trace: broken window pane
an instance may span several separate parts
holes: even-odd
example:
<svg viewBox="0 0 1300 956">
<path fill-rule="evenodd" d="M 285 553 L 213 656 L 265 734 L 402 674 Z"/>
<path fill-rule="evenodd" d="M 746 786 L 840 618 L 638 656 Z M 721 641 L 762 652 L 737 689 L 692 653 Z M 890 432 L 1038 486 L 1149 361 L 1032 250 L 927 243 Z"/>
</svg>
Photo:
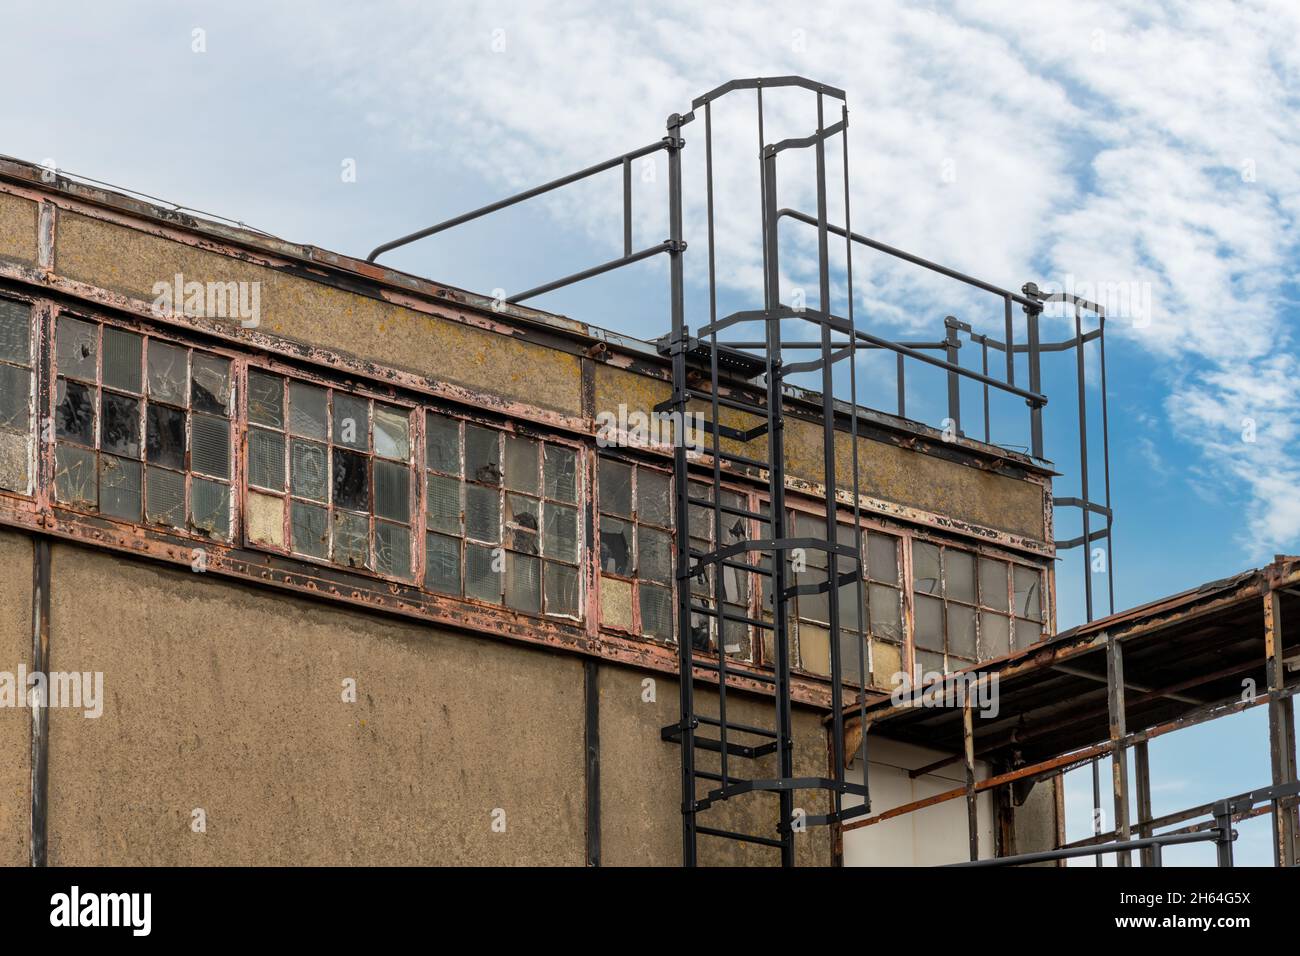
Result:
<svg viewBox="0 0 1300 956">
<path fill-rule="evenodd" d="M 146 411 L 147 425 L 146 446 L 149 463 L 181 470 L 185 468 L 185 412 L 176 409 L 150 403 Z"/>
<path fill-rule="evenodd" d="M 111 327 L 105 327 L 103 333 L 104 362 L 103 367 L 103 385 L 137 394 L 141 392 L 142 370 L 142 339 L 140 335 Z"/>
<path fill-rule="evenodd" d="M 673 637 L 673 615 L 674 609 L 670 589 L 641 584 L 639 588 L 639 607 L 641 619 L 642 631 L 645 636 L 665 641 L 671 641 Z"/>
<path fill-rule="evenodd" d="M 1041 640 L 1043 636 L 1041 623 L 1022 620 L 1015 620 L 1015 640 L 1017 649 L 1028 647 Z"/>
<path fill-rule="evenodd" d="M 29 493 L 30 485 L 28 440 L 26 435 L 0 431 L 0 487 L 25 494 Z"/>
<path fill-rule="evenodd" d="M 333 502 L 335 506 L 357 511 L 368 511 L 370 507 L 369 478 L 369 466 L 370 460 L 367 456 L 335 447 L 332 453 L 333 475 Z"/>
<path fill-rule="evenodd" d="M 895 641 L 902 641 L 903 634 L 900 590 L 872 583 L 868 588 L 869 622 L 870 630 L 873 635 Z"/>
<path fill-rule="evenodd" d="M 641 525 L 637 531 L 638 539 L 637 560 L 637 574 L 641 579 L 668 585 L 672 584 L 672 539 L 669 534 Z"/>
<path fill-rule="evenodd" d="M 466 477 L 491 485 L 499 485 L 501 478 L 499 439 L 498 432 L 466 423 L 465 428 L 465 461 Z"/>
<path fill-rule="evenodd" d="M 571 503 L 576 502 L 576 453 L 571 449 L 550 444 L 546 444 L 543 451 L 545 492 L 548 498 Z"/>
<path fill-rule="evenodd" d="M 376 569 L 379 573 L 407 579 L 411 573 L 411 541 L 410 530 L 406 527 L 375 521 L 375 534 Z"/>
<path fill-rule="evenodd" d="M 1038 571 L 1020 566 L 1014 566 L 1014 581 L 1016 616 L 1035 621 L 1042 621 L 1040 585 L 1041 576 Z"/>
<path fill-rule="evenodd" d="M 632 573 L 633 562 L 632 557 L 632 526 L 626 522 L 603 515 L 600 520 L 600 546 L 602 570 L 611 573 L 628 576 Z"/>
<path fill-rule="evenodd" d="M 915 642 L 917 646 L 935 650 L 943 650 L 943 606 L 940 600 L 917 595 L 915 607 L 915 623 L 916 629 Z"/>
<path fill-rule="evenodd" d="M 546 557 L 571 562 L 577 562 L 578 536 L 577 510 L 547 502 L 545 509 L 545 539 L 543 545 Z"/>
<path fill-rule="evenodd" d="M 538 549 L 538 540 L 537 535 L 539 530 L 538 509 L 538 502 L 534 499 L 512 494 L 507 496 L 506 507 L 506 520 L 510 533 L 510 548 L 528 554 L 536 554 Z"/>
<path fill-rule="evenodd" d="M 539 559 L 532 556 L 507 552 L 505 562 L 505 602 L 507 606 L 518 610 L 536 613 L 540 612 L 541 596 L 541 575 Z"/>
<path fill-rule="evenodd" d="M 31 372 L 11 365 L 0 364 L 0 428 L 26 433 L 29 429 L 30 417 Z"/>
<path fill-rule="evenodd" d="M 980 604 L 1003 612 L 1007 611 L 1007 564 L 1002 561 L 995 561 L 991 558 L 979 558 L 980 586 Z"/>
<path fill-rule="evenodd" d="M 424 585 L 426 589 L 446 594 L 460 595 L 460 543 L 454 538 L 436 534 L 428 534 L 426 540 L 426 568 Z"/>
<path fill-rule="evenodd" d="M 58 499 L 63 502 L 94 507 L 98 502 L 98 492 L 95 453 L 60 443 L 56 448 L 55 473 L 55 486 Z"/>
<path fill-rule="evenodd" d="M 631 466 L 623 463 L 602 458 L 599 463 L 599 486 L 600 508 L 602 512 L 628 517 L 632 516 Z"/>
<path fill-rule="evenodd" d="M 333 559 L 335 563 L 349 567 L 362 568 L 369 566 L 369 520 L 366 516 L 355 515 L 335 511 L 333 515 Z"/>
<path fill-rule="evenodd" d="M 495 543 L 499 541 L 500 530 L 499 493 L 494 490 L 470 484 L 465 484 L 465 519 L 466 535 L 477 540 Z"/>
<path fill-rule="evenodd" d="M 327 492 L 327 457 L 325 445 L 294 437 L 291 442 L 291 456 L 290 479 L 293 494 L 325 503 Z"/>
<path fill-rule="evenodd" d="M 26 365 L 30 365 L 30 308 L 25 304 L 10 300 L 0 299 L 0 359 Z"/>
<path fill-rule="evenodd" d="M 980 644 L 981 656 L 984 660 L 1002 656 L 1009 653 L 1010 620 L 1006 617 L 985 611 L 981 612 L 980 627 Z"/>
<path fill-rule="evenodd" d="M 191 465 L 193 470 L 210 475 L 225 478 L 230 477 L 230 423 L 224 419 L 197 413 L 192 416 L 191 427 Z"/>
<path fill-rule="evenodd" d="M 575 617 L 579 616 L 578 591 L 578 573 L 575 569 L 546 561 L 544 565 L 545 607 L 546 613 Z"/>
<path fill-rule="evenodd" d="M 105 514 L 139 522 L 141 514 L 141 466 L 138 462 L 103 454 L 100 459 L 100 511 Z"/>
<path fill-rule="evenodd" d="M 429 528 L 448 532 L 457 536 L 460 532 L 460 492 L 461 482 L 457 479 L 429 473 L 427 477 L 427 523 Z"/>
<path fill-rule="evenodd" d="M 896 538 L 872 530 L 868 535 L 868 574 L 871 579 L 888 584 L 898 584 L 898 551 Z"/>
<path fill-rule="evenodd" d="M 102 395 L 103 411 L 103 425 L 101 437 L 101 445 L 102 449 L 113 454 L 140 459 L 140 403 L 138 399 L 105 391 Z"/>
<path fill-rule="evenodd" d="M 459 421 L 431 413 L 426 416 L 426 467 L 451 475 L 460 476 L 460 456 Z"/>
<path fill-rule="evenodd" d="M 249 482 L 268 489 L 283 490 L 285 482 L 285 440 L 282 434 L 271 432 L 251 427 L 248 431 L 248 454 Z"/>
<path fill-rule="evenodd" d="M 536 495 L 538 488 L 538 443 L 534 440 L 515 435 L 507 434 L 504 439 L 505 445 L 505 482 L 508 489 Z"/>
<path fill-rule="evenodd" d="M 977 656 L 976 649 L 976 621 L 974 609 L 950 602 L 947 609 L 948 653 L 967 659 L 973 659 Z"/>
<path fill-rule="evenodd" d="M 194 410 L 208 412 L 224 416 L 229 416 L 231 391 L 229 368 L 229 363 L 226 359 L 196 352 L 193 357 L 191 392 L 192 406 Z"/>
<path fill-rule="evenodd" d="M 323 388 L 296 381 L 290 381 L 290 431 L 295 434 L 323 440 L 326 438 L 326 407 L 327 393 Z"/>
<path fill-rule="evenodd" d="M 666 474 L 642 467 L 637 473 L 637 510 L 639 520 L 663 527 L 671 527 L 673 523 L 672 516 L 673 501 L 670 489 L 670 477 Z"/>
<path fill-rule="evenodd" d="M 152 399 L 176 405 L 184 405 L 187 392 L 187 350 L 151 339 L 148 343 L 148 392 Z M 254 410 L 250 399 L 250 417 Z"/>
<path fill-rule="evenodd" d="M 57 321 L 56 342 L 56 368 L 59 374 L 90 381 L 96 381 L 98 350 L 98 326 L 66 316 L 60 316 Z"/>
<path fill-rule="evenodd" d="M 299 553 L 321 558 L 327 557 L 328 539 L 326 530 L 327 510 L 322 507 L 293 500 L 291 504 L 291 534 L 292 550 Z"/>
<path fill-rule="evenodd" d="M 409 415 L 405 409 L 374 403 L 374 435 L 375 453 L 388 458 L 406 461 L 410 458 Z"/>
<path fill-rule="evenodd" d="M 336 391 L 333 395 L 333 439 L 335 444 L 367 452 L 370 446 L 369 411 L 369 400 L 341 393 Z"/>
<path fill-rule="evenodd" d="M 946 597 L 971 604 L 975 603 L 975 566 L 973 554 L 949 549 L 945 553 L 945 573 Z"/>
<path fill-rule="evenodd" d="M 95 440 L 95 398 L 94 389 L 85 385 L 59 378 L 56 391 L 56 437 L 69 439 L 78 443 L 93 447 Z"/>
<path fill-rule="evenodd" d="M 192 500 L 191 523 L 197 531 L 222 539 L 229 538 L 230 489 L 228 485 L 195 477 L 192 481 L 191 494 Z"/>
<path fill-rule="evenodd" d="M 409 469 L 406 465 L 377 459 L 374 464 L 375 499 L 374 510 L 377 515 L 405 523 L 410 521 L 410 494 Z"/>
<path fill-rule="evenodd" d="M 178 473 L 149 466 L 147 471 L 146 506 L 146 516 L 149 521 L 177 527 L 184 527 L 185 495 L 185 483 L 184 476 Z"/>
<path fill-rule="evenodd" d="M 282 429 L 284 425 L 284 383 L 281 377 L 250 369 L 248 373 L 248 412 L 250 421 Z M 155 346 L 150 345 L 151 357 Z"/>
<path fill-rule="evenodd" d="M 913 567 L 914 589 L 917 593 L 928 594 L 940 594 L 940 563 L 938 547 L 922 541 L 913 541 Z"/>
<path fill-rule="evenodd" d="M 499 549 L 467 543 L 466 548 L 465 573 L 465 593 L 468 597 L 497 604 L 501 603 L 501 571 L 496 569 L 504 566 L 496 563 Z"/>
</svg>

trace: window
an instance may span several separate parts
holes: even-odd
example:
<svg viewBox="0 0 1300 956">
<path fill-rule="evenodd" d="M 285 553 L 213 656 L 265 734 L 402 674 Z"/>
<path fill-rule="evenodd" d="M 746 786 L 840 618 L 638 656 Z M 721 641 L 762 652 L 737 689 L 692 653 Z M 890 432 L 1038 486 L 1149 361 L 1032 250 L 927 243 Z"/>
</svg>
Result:
<svg viewBox="0 0 1300 956">
<path fill-rule="evenodd" d="M 636 465 L 608 458 L 600 458 L 598 475 L 601 602 L 602 623 L 666 642 L 675 640 L 673 504 L 672 483 L 669 474 L 645 465 Z"/>
<path fill-rule="evenodd" d="M 1014 649 L 1026 647 L 1042 638 L 1041 570 L 918 540 L 913 543 L 913 561 L 916 664 L 921 673 L 958 671 L 981 661 L 1004 656 Z"/>
<path fill-rule="evenodd" d="M 840 585 L 838 603 L 840 623 L 840 655 L 842 680 L 856 685 L 864 671 L 875 686 L 888 686 L 901 667 L 903 634 L 900 562 L 900 539 L 875 529 L 862 528 L 861 537 L 863 552 L 861 592 L 856 580 Z M 795 599 L 800 666 L 809 672 L 830 676 L 829 592 L 797 595 Z M 801 572 L 790 569 L 790 580 L 797 585 L 823 585 L 827 582 L 828 554 L 810 549 L 804 554 L 806 568 Z M 823 538 L 825 534 L 824 518 L 797 511 L 791 513 L 791 537 Z M 857 546 L 852 525 L 841 522 L 837 526 L 837 540 L 840 545 Z M 855 562 L 850 557 L 836 556 L 840 575 L 855 572 Z M 865 665 L 861 660 L 865 650 L 869 655 Z"/>
<path fill-rule="evenodd" d="M 751 626 L 743 618 L 749 618 L 754 574 L 733 565 L 751 563 L 751 553 L 742 552 L 727 559 L 727 565 L 709 564 L 691 578 L 692 604 L 710 610 L 716 610 L 714 575 L 721 570 L 723 589 L 723 614 L 721 628 L 727 655 L 745 661 L 753 661 Z M 725 511 L 721 512 L 722 541 L 720 545 L 715 544 L 715 520 L 713 507 L 693 503 L 689 507 L 691 549 L 702 554 L 749 540 L 749 518 Z M 692 642 L 696 649 L 717 652 L 719 619 L 716 615 L 692 611 Z M 722 506 L 744 511 L 750 511 L 747 496 L 722 488 L 719 499 Z M 701 482 L 690 482 L 690 497 L 698 500 L 713 501 L 712 486 Z"/>
<path fill-rule="evenodd" d="M 31 465 L 33 384 L 31 342 L 31 310 L 26 303 L 0 298 L 0 488 L 29 495 L 31 489 Z"/>
<path fill-rule="evenodd" d="M 247 391 L 247 538 L 254 544 L 350 568 L 365 568 L 387 577 L 410 580 L 413 572 L 412 517 L 414 510 L 413 460 L 409 409 L 332 388 L 301 381 L 249 367 Z"/>
<path fill-rule="evenodd" d="M 232 442 L 232 383 L 229 359 L 113 326 L 64 315 L 57 320 L 55 352 L 56 387 L 55 404 L 55 493 L 59 502 L 125 520 L 163 525 L 227 541 L 230 535 Z"/>
<path fill-rule="evenodd" d="M 529 613 L 577 618 L 581 617 L 579 560 L 580 550 L 578 455 L 575 449 L 429 412 L 426 417 L 427 517 L 425 588 L 433 592 L 467 597 Z"/>
</svg>

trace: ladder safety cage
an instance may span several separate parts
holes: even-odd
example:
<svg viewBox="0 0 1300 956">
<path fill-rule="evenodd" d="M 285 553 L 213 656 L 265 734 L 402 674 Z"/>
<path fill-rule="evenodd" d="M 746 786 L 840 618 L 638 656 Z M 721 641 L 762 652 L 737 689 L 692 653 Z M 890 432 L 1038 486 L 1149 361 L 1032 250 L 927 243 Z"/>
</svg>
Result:
<svg viewBox="0 0 1300 956">
<path fill-rule="evenodd" d="M 1105 407 L 1104 313 L 1099 307 L 1073 296 L 1041 293 L 1031 282 L 1018 294 L 851 231 L 847 109 L 845 91 L 798 76 L 734 79 L 693 100 L 690 113 L 669 115 L 663 139 L 375 247 L 368 259 L 602 173 L 622 168 L 622 256 L 505 298 L 514 304 L 662 254 L 668 257 L 671 327 L 657 347 L 671 364 L 672 394 L 653 411 L 678 413 L 684 430 L 692 406 L 709 409 L 700 426 L 708 440 L 704 455 L 693 461 L 681 433 L 673 448 L 676 606 L 675 615 L 679 670 L 679 720 L 661 729 L 661 739 L 681 747 L 682 841 L 684 865 L 696 865 L 698 837 L 705 836 L 775 849 L 783 866 L 795 864 L 795 834 L 807 826 L 837 826 L 870 812 L 866 733 L 859 733 L 853 756 L 846 753 L 845 716 L 853 714 L 864 728 L 870 667 L 865 608 L 859 444 L 858 351 L 886 351 L 895 356 L 899 418 L 907 418 L 905 363 L 912 360 L 941 370 L 947 378 L 948 419 L 961 437 L 961 379 L 982 387 L 984 442 L 990 443 L 989 390 L 1021 398 L 1029 410 L 1031 456 L 1044 461 L 1041 353 L 1077 348 L 1083 481 L 1079 497 L 1055 498 L 1055 506 L 1082 510 L 1083 539 L 1055 542 L 1062 550 L 1110 537 L 1111 513 Z M 712 109 L 723 97 L 752 91 L 756 108 L 763 287 L 763 306 L 718 316 Z M 857 245 L 1000 298 L 1005 340 L 974 332 L 971 325 L 949 314 L 941 341 L 899 342 L 856 328 L 852 258 Z M 825 593 L 829 620 L 830 776 L 795 776 L 790 613 L 794 597 Z M 791 533 L 785 502 L 784 427 L 788 398 L 816 411 L 822 430 L 826 516 L 819 534 Z M 702 115 L 709 319 L 692 335 L 685 316 L 682 129 Z M 667 154 L 668 237 L 656 246 L 633 250 L 631 163 L 662 150 Z M 795 308 L 781 301 L 779 225 L 785 219 L 816 229 L 817 306 Z M 1096 340 L 1101 348 L 1103 451 L 1106 471 L 1104 504 L 1089 499 L 1083 347 Z M 815 111 L 812 134 L 769 143 L 765 137 L 764 90 L 795 87 L 813 95 Z M 759 791 L 778 794 L 779 814 L 769 833 L 745 833 L 710 824 L 700 817 L 718 804 Z M 816 215 L 779 206 L 778 159 L 794 150 L 814 153 Z M 771 726 L 739 721 L 729 714 L 728 678 L 734 672 L 771 689 L 774 709 Z M 771 640 L 770 670 L 732 669 L 725 632 L 727 623 L 743 626 L 754 645 L 764 636 Z M 759 618 L 727 611 L 725 573 L 728 569 L 763 584 L 765 599 Z M 727 503 L 722 481 L 738 474 L 732 465 L 767 483 L 765 513 Z M 1064 342 L 1042 344 L 1038 322 L 1046 302 L 1073 304 L 1076 336 Z M 854 673 L 846 673 L 841 644 L 841 589 L 854 586 L 860 640 Z M 826 149 L 838 136 L 843 173 L 843 226 L 830 222 Z M 844 241 L 845 316 L 832 312 L 831 238 Z M 811 583 L 792 577 L 796 552 L 825 555 L 825 579 Z M 691 544 L 693 509 L 710 517 L 711 549 L 701 552 Z M 829 806 L 827 813 L 795 811 L 796 791 L 824 792 Z M 844 476 L 836 455 L 837 422 L 846 426 L 853 450 L 850 472 Z M 697 711 L 696 680 L 717 688 L 717 713 Z M 980 370 L 960 364 L 962 336 L 980 349 Z M 838 504 L 851 502 L 852 545 L 842 540 Z M 781 325 L 789 321 L 811 325 L 811 337 L 787 337 Z M 795 387 L 791 377 L 820 373 L 819 392 Z M 748 428 L 722 422 L 724 409 L 758 420 Z M 711 580 L 711 606 L 693 592 L 691 580 Z M 1014 309 L 1024 311 L 1026 341 L 1015 340 Z M 1005 353 L 1005 379 L 989 363 L 990 350 Z M 1027 359 L 1028 380 L 1017 386 L 1015 356 Z M 1097 314 L 1097 329 L 1083 332 L 1081 311 Z M 699 752 L 717 754 L 717 770 L 699 765 Z M 846 768 L 856 761 L 862 772 L 861 783 L 846 778 Z M 1091 516 L 1105 519 L 1102 530 L 1091 530 Z M 839 107 L 828 126 L 827 100 Z M 736 326 L 761 326 L 746 338 Z M 728 341 L 718 336 L 729 329 L 742 336 Z M 835 397 L 847 380 L 847 401 Z M 742 540 L 725 543 L 740 528 Z"/>
</svg>

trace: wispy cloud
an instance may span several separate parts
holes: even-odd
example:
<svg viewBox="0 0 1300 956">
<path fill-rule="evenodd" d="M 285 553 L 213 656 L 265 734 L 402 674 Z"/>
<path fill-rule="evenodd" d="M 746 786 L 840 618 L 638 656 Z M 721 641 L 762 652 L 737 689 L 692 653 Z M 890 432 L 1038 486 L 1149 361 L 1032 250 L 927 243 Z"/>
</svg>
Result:
<svg viewBox="0 0 1300 956">
<path fill-rule="evenodd" d="M 1167 395 L 1162 407 L 1145 410 L 1198 450 L 1209 473 L 1248 501 L 1242 546 L 1257 555 L 1300 541 L 1297 363 L 1293 335 L 1300 172 L 1292 161 L 1300 144 L 1300 13 L 1284 3 L 1161 4 L 1122 0 L 1050 6 L 987 0 L 926 8 L 904 3 L 830 3 L 799 11 L 785 4 L 707 5 L 669 0 L 652 8 L 614 13 L 601 3 L 572 0 L 544 5 L 488 3 L 396 4 L 391 17 L 371 5 L 333 20 L 297 15 L 291 23 L 338 95 L 415 150 L 430 150 L 507 187 L 529 185 L 659 137 L 668 112 L 687 109 L 691 98 L 730 77 L 801 72 L 850 92 L 853 222 L 864 232 L 1010 286 L 1035 276 L 1049 288 L 1071 281 L 1145 290 L 1152 314 L 1115 316 L 1110 328 L 1149 355 Z M 714 111 L 714 130 L 723 171 L 717 186 L 720 282 L 739 293 L 756 292 L 761 260 L 753 214 L 758 175 L 750 113 L 726 104 Z M 933 329 L 938 310 L 974 309 L 973 301 L 935 301 L 933 288 L 903 270 L 855 260 L 859 318 L 898 330 Z M 612 241 L 620 234 L 617 192 L 606 200 L 552 203 L 551 215 Z M 808 134 L 808 101 L 793 94 L 768 97 L 768 138 Z M 809 247 L 794 245 L 786 263 L 788 285 L 808 284 Z M 644 204 L 637 231 L 658 240 L 664 231 L 661 204 Z M 812 208 L 810 183 L 782 183 L 782 204 Z M 688 128 L 687 175 L 699 176 L 700 122 Z M 695 189 L 687 203 L 688 230 L 700 235 L 704 190 Z"/>
</svg>

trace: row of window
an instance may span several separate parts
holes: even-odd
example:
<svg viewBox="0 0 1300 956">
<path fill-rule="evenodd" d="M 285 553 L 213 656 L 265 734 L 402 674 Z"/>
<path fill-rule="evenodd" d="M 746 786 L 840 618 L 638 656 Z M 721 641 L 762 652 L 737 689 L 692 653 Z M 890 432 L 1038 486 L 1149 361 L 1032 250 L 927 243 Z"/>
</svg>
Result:
<svg viewBox="0 0 1300 956">
<path fill-rule="evenodd" d="M 228 543 L 242 526 L 245 544 L 423 586 L 428 591 L 534 613 L 577 619 L 583 617 L 583 461 L 574 445 L 519 434 L 252 365 L 240 377 L 229 357 L 165 337 L 62 314 L 55 325 L 54 494 L 60 504 L 132 522 L 163 526 Z M 948 546 L 840 523 L 839 544 L 860 549 L 864 579 L 839 588 L 840 656 L 845 680 L 887 684 L 905 659 L 905 602 L 911 599 L 917 669 L 954 671 L 1043 639 L 1042 570 Z M 671 477 L 666 469 L 600 456 L 593 513 L 599 564 L 601 625 L 667 643 L 677 641 L 674 568 L 676 540 Z M 742 550 L 722 565 L 709 565 L 690 578 L 692 646 L 746 661 L 773 660 L 769 559 Z M 0 488 L 30 494 L 35 397 L 30 308 L 0 298 Z M 810 549 L 806 555 L 788 556 L 787 582 L 799 586 L 788 625 L 795 665 L 816 675 L 830 674 L 830 572 L 853 570 L 854 559 Z M 768 534 L 767 505 L 755 494 L 723 489 L 717 502 L 722 520 L 716 521 L 711 484 L 691 482 L 688 533 L 689 550 L 697 555 Z M 792 509 L 788 526 L 793 537 L 823 537 L 825 519 Z M 903 594 L 910 551 L 912 591 Z"/>
</svg>

